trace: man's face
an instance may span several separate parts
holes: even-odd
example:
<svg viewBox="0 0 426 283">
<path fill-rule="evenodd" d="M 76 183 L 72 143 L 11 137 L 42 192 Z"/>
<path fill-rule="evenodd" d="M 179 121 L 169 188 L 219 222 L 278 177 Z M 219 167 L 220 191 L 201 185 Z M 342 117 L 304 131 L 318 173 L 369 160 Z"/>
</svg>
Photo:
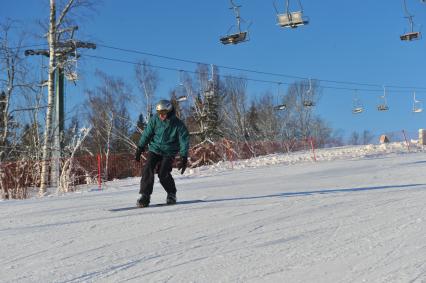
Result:
<svg viewBox="0 0 426 283">
<path fill-rule="evenodd" d="M 167 116 L 167 114 L 161 114 L 160 112 L 159 116 L 162 121 L 166 120 Z"/>
<path fill-rule="evenodd" d="M 161 121 L 163 121 L 167 119 L 167 112 L 165 111 L 158 111 L 158 114 Z"/>
</svg>

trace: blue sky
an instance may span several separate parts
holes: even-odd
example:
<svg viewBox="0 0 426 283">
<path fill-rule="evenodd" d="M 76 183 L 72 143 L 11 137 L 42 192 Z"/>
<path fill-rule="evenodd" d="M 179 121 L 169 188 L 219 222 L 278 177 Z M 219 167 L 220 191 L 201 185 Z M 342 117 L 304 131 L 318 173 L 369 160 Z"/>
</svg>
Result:
<svg viewBox="0 0 426 283">
<path fill-rule="evenodd" d="M 413 100 L 412 92 L 416 90 L 417 98 L 426 104 L 425 68 L 426 64 L 426 38 L 409 42 L 400 41 L 399 36 L 409 30 L 408 20 L 404 16 L 403 2 L 399 0 L 352 1 L 302 0 L 305 15 L 309 18 L 310 24 L 296 29 L 281 29 L 276 24 L 276 14 L 271 1 L 259 0 L 234 0 L 240 7 L 241 17 L 252 24 L 250 28 L 250 41 L 233 46 L 222 45 L 218 40 L 236 22 L 228 0 L 182 0 L 178 1 L 130 0 L 117 1 L 105 0 L 80 25 L 76 38 L 99 44 L 97 50 L 89 50 L 86 54 L 130 61 L 145 59 L 157 66 L 192 71 L 196 68 L 193 64 L 151 56 L 114 50 L 102 46 L 111 46 L 180 59 L 284 75 L 280 76 L 262 75 L 226 69 L 220 69 L 221 75 L 233 75 L 262 80 L 283 82 L 282 91 L 286 92 L 286 84 L 294 82 L 293 77 L 319 79 L 323 90 L 321 99 L 315 111 L 335 129 L 343 129 L 346 134 L 367 129 L 377 134 L 403 130 L 415 134 L 419 128 L 426 128 L 425 112 L 415 114 L 411 111 Z M 67 92 L 67 105 L 70 109 L 84 99 L 82 89 L 96 85 L 92 75 L 96 67 L 108 73 L 119 76 L 133 84 L 135 92 L 133 65 L 85 57 L 78 67 L 83 77 L 77 88 L 68 83 Z M 20 20 L 35 33 L 41 31 L 34 23 L 38 19 L 46 19 L 48 15 L 48 1 L 32 0 L 1 1 L 0 19 L 7 17 Z M 415 30 L 426 33 L 422 27 L 426 25 L 426 5 L 419 0 L 406 0 L 409 11 L 414 16 Z M 179 75 L 177 71 L 156 69 L 161 79 L 157 97 L 166 97 L 169 90 L 178 84 Z M 277 84 L 249 81 L 248 90 L 251 95 L 258 97 L 266 91 L 277 92 Z M 386 112 L 377 112 L 376 107 L 383 92 L 383 85 L 387 87 L 387 100 L 390 110 Z M 356 115 L 351 113 L 355 89 L 365 108 L 363 113 Z M 298 10 L 298 1 L 290 1 L 292 10 Z M 276 1 L 280 11 L 284 11 L 284 1 Z M 137 113 L 138 101 L 135 100 L 133 112 Z M 344 84 L 340 82 L 352 82 L 355 84 Z"/>
</svg>

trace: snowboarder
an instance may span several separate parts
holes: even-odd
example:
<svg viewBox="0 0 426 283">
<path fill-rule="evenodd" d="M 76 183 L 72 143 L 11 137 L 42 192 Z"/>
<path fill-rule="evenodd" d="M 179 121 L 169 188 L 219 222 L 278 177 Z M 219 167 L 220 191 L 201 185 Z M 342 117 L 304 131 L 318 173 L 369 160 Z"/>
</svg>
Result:
<svg viewBox="0 0 426 283">
<path fill-rule="evenodd" d="M 161 184 L 167 193 L 166 203 L 170 205 L 176 203 L 176 188 L 174 180 L 171 174 L 173 161 L 178 151 L 181 158 L 178 168 L 183 174 L 187 166 L 189 142 L 189 134 L 185 125 L 176 115 L 175 110 L 172 104 L 169 100 L 160 100 L 156 106 L 156 110 L 157 114 L 150 119 L 139 141 L 135 155 L 135 160 L 140 163 L 140 157 L 145 148 L 148 144 L 148 155 L 146 163 L 142 171 L 142 176 L 140 184 L 140 197 L 137 201 L 137 207 L 148 207 L 150 202 L 150 197 L 153 191 L 155 169 L 158 165 L 158 176 Z"/>
</svg>

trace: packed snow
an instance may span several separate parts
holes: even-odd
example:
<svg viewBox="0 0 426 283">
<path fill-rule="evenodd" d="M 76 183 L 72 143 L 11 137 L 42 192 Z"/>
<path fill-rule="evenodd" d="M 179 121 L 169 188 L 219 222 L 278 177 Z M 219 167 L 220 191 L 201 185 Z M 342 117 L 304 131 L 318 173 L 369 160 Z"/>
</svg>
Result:
<svg viewBox="0 0 426 283">
<path fill-rule="evenodd" d="M 190 169 L 183 176 L 174 170 L 180 204 L 172 206 L 154 206 L 165 201 L 165 192 L 156 180 L 151 203 L 153 207 L 112 212 L 111 209 L 134 206 L 138 195 L 139 177 L 105 183 L 100 192 L 96 186 L 82 188 L 80 192 L 26 200 L 0 202 L 0 282 L 426 282 L 426 151 L 420 146 L 413 144 L 408 148 L 405 143 L 386 144 L 335 148 L 286 154 L 278 154 Z"/>
</svg>

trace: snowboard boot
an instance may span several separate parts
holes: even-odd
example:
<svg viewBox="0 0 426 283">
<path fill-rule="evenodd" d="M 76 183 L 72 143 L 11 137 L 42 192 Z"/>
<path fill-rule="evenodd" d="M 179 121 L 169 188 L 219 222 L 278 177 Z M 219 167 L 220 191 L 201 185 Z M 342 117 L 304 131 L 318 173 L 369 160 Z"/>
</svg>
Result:
<svg viewBox="0 0 426 283">
<path fill-rule="evenodd" d="M 172 205 L 176 204 L 177 199 L 176 198 L 176 194 L 173 194 L 169 193 L 168 195 L 167 193 L 166 204 L 168 205 Z"/>
<path fill-rule="evenodd" d="M 141 196 L 137 201 L 137 207 L 141 208 L 148 207 L 150 202 L 150 196 L 142 195 Z"/>
</svg>

